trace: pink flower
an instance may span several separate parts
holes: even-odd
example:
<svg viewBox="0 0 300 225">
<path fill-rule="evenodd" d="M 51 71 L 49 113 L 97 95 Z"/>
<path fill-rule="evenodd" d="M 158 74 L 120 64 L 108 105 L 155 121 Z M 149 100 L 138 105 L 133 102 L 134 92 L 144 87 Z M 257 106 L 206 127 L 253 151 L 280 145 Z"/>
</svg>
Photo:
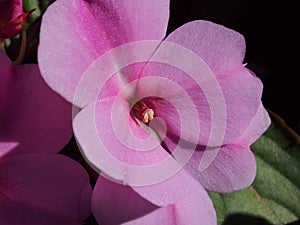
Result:
<svg viewBox="0 0 300 225">
<path fill-rule="evenodd" d="M 71 105 L 61 97 L 50 89 L 43 80 L 41 76 L 37 65 L 22 65 L 13 67 L 11 61 L 4 53 L 0 52 L 0 67 L 1 69 L 0 84 L 0 156 L 10 156 L 23 153 L 32 152 L 58 152 L 68 143 L 72 136 L 71 117 Z"/>
<path fill-rule="evenodd" d="M 27 21 L 28 16 L 33 12 L 31 11 L 27 13 L 23 13 L 22 2 L 22 0 L 0 0 L 0 39 L 12 38 L 13 37 L 21 32 L 22 28 L 21 22 L 22 23 L 26 23 Z"/>
<path fill-rule="evenodd" d="M 48 87 L 41 78 L 37 65 L 24 65 L 13 67 L 9 58 L 4 53 L 0 52 L 0 66 L 1 70 L 0 79 L 0 196 L 0 223 L 4 225 L 26 224 L 31 225 L 80 224 L 89 216 L 90 208 L 91 186 L 89 182 L 89 176 L 80 164 L 64 156 L 56 154 L 48 154 L 58 152 L 70 139 L 72 132 L 70 128 L 70 105 Z"/>
<path fill-rule="evenodd" d="M 75 134 L 86 158 L 95 168 L 104 172 L 107 176 L 128 184 L 133 188 L 107 182 L 100 178 L 94 190 L 92 210 L 99 221 L 114 220 L 103 207 L 106 203 L 113 207 L 118 207 L 127 215 L 133 215 L 119 220 L 123 222 L 140 217 L 142 223 L 144 218 L 158 219 L 169 218 L 169 204 L 187 209 L 195 204 L 204 212 L 209 211 L 210 219 L 205 224 L 216 224 L 212 204 L 206 204 L 206 209 L 199 201 L 210 202 L 206 193 L 201 191 L 201 185 L 207 190 L 219 192 L 229 192 L 245 188 L 252 183 L 256 172 L 256 163 L 249 146 L 269 127 L 270 119 L 261 102 L 262 82 L 244 66 L 245 42 L 242 35 L 225 27 L 206 21 L 194 21 L 186 24 L 176 30 L 164 39 L 168 21 L 169 1 L 163 0 L 134 2 L 130 1 L 78 1 L 59 0 L 49 7 L 43 18 L 39 51 L 39 63 L 43 77 L 52 88 L 66 99 L 82 109 L 77 115 L 73 123 Z M 110 203 L 116 196 L 104 197 L 100 186 L 113 186 L 117 189 L 123 187 L 125 193 L 139 193 L 133 198 L 147 209 L 138 215 L 126 208 Z M 195 224 L 197 216 L 191 212 L 179 224 Z M 160 208 L 150 215 L 154 206 L 146 206 L 150 202 Z M 120 197 L 120 204 L 128 197 Z M 190 218 L 195 218 L 192 223 L 187 222 Z M 154 138 L 150 139 L 146 129 Z M 148 184 L 144 187 L 134 187 L 135 186 Z M 178 190 L 185 190 L 182 195 Z M 159 212 L 166 213 L 162 217 Z"/>
</svg>

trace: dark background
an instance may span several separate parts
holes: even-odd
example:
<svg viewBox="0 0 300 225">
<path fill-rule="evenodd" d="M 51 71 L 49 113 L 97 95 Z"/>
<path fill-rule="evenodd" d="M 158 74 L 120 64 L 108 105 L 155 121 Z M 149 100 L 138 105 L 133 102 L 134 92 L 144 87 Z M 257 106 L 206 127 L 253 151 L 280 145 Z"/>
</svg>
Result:
<svg viewBox="0 0 300 225">
<path fill-rule="evenodd" d="M 298 33 L 300 28 L 299 17 L 299 9 L 296 5 L 296 1 L 292 2 L 288 1 L 241 0 L 171 0 L 170 17 L 168 32 L 169 33 L 185 23 L 194 20 L 200 19 L 209 20 L 240 32 L 245 37 L 246 43 L 246 56 L 244 61 L 247 65 L 262 81 L 264 85 L 263 102 L 265 107 L 282 117 L 288 125 L 300 135 L 299 104 L 299 95 L 300 89 L 297 77 L 300 76 L 298 68 L 300 64 L 299 49 L 298 41 L 300 41 Z"/>
</svg>

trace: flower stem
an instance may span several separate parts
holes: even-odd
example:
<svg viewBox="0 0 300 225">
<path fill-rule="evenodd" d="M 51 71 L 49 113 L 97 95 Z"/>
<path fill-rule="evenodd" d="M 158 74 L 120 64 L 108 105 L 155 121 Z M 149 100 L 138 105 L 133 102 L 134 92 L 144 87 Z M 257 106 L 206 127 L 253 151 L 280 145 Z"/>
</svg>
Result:
<svg viewBox="0 0 300 225">
<path fill-rule="evenodd" d="M 0 38 L 0 51 L 4 52 L 6 54 L 5 44 L 5 40 Z"/>
<path fill-rule="evenodd" d="M 23 23 L 22 25 L 21 41 L 21 45 L 18 57 L 17 58 L 13 63 L 13 65 L 17 65 L 21 64 L 22 61 L 24 57 L 27 43 L 26 27 Z"/>
</svg>

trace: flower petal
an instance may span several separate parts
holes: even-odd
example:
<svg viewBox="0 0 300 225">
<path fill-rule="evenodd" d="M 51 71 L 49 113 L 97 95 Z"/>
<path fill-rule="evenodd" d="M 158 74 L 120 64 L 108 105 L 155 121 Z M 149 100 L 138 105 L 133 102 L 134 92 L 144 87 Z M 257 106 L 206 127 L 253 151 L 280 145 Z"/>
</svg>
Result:
<svg viewBox="0 0 300 225">
<path fill-rule="evenodd" d="M 183 225 L 187 224 L 192 225 L 216 225 L 217 223 L 216 213 L 210 198 L 207 193 L 201 185 L 196 186 L 196 184 L 189 187 L 189 196 L 170 207 L 173 215 L 174 215 L 173 220 L 176 224 Z M 169 225 L 174 224 L 173 222 Z"/>
<path fill-rule="evenodd" d="M 3 42 L 3 39 L 10 38 L 16 35 L 21 29 L 20 30 L 21 25 L 15 23 L 22 14 L 23 13 L 22 8 L 22 1 L 20 0 L 1 0 L 0 3 L 0 40 L 1 38 Z"/>
<path fill-rule="evenodd" d="M 254 155 L 251 151 L 249 146 L 246 146 L 238 144 L 229 144 L 220 148 L 218 154 L 210 165 L 203 171 L 199 170 L 200 163 L 203 155 L 203 150 L 195 151 L 193 156 L 186 166 L 185 169 L 197 179 L 205 189 L 215 192 L 226 193 L 235 191 L 243 189 L 249 186 L 253 181 L 255 177 L 256 173 L 256 163 Z M 214 149 L 205 149 L 207 152 Z"/>
<path fill-rule="evenodd" d="M 144 69 L 141 78 L 151 77 L 158 81 L 166 83 L 164 88 L 160 87 L 163 85 L 157 85 L 156 93 L 160 93 L 164 90 L 168 90 L 165 95 L 167 99 L 159 99 L 150 103 L 155 112 L 156 116 L 161 117 L 165 122 L 168 127 L 168 131 L 179 138 L 192 143 L 190 139 L 197 135 L 200 139 L 194 144 L 213 146 L 219 146 L 233 142 L 245 131 L 260 106 L 263 86 L 260 80 L 244 67 L 240 67 L 239 70 L 217 76 L 209 72 L 209 68 L 199 59 L 197 67 L 195 66 L 199 72 L 195 74 L 187 74 L 188 68 L 185 71 L 166 64 L 148 63 Z M 191 61 L 190 56 L 186 57 L 182 57 L 182 62 L 192 66 L 189 61 Z M 162 44 L 155 54 L 170 54 L 163 51 Z M 189 130 L 182 132 L 183 125 L 190 126 Z M 147 83 L 144 86 L 140 85 L 140 89 L 144 91 L 147 90 Z M 175 89 L 170 86 L 175 82 L 180 88 Z M 196 135 L 197 130 L 195 125 L 199 123 L 200 129 Z M 192 101 L 187 101 L 187 95 Z M 168 55 L 171 59 L 175 56 Z M 196 110 L 196 116 L 192 111 Z M 155 96 L 155 92 L 151 95 Z"/>
<path fill-rule="evenodd" d="M 132 117 L 129 104 L 126 100 L 119 98 L 109 97 L 87 106 L 76 116 L 73 122 L 74 133 L 82 149 L 83 153 L 91 165 L 97 170 L 101 170 L 109 176 L 113 178 L 124 182 L 131 185 L 140 185 L 140 182 L 148 184 L 157 182 L 169 177 L 181 168 L 174 158 L 161 146 L 159 138 L 149 129 L 147 133 Z"/>
<path fill-rule="evenodd" d="M 43 80 L 39 72 L 37 65 L 24 65 L 13 68 L 9 75 L 12 79 L 7 90 L 4 94 L 5 101 L 1 107 L 6 110 L 0 110 L 0 121 L 1 125 L 0 132 L 0 141 L 6 143 L 18 143 L 9 154 L 12 155 L 28 152 L 57 152 L 67 144 L 73 133 L 71 124 L 72 116 L 71 112 L 72 106 L 61 97 L 50 89 Z"/>
<path fill-rule="evenodd" d="M 202 185 L 209 190 L 214 191 L 227 193 L 228 192 L 234 191 L 248 187 L 254 180 L 256 172 L 256 166 L 255 159 L 251 151 L 249 146 L 257 140 L 268 128 L 271 122 L 268 114 L 262 104 L 261 104 L 256 114 L 245 131 L 243 133 L 234 143 L 226 145 L 220 148 L 220 151 L 217 156 L 207 169 L 200 172 L 199 167 L 203 160 L 203 152 L 195 151 L 193 157 L 186 167 L 190 173 L 197 177 Z M 208 148 L 207 151 L 213 150 L 218 152 L 218 149 L 212 149 Z"/>
<path fill-rule="evenodd" d="M 1 0 L 0 3 L 0 19 L 1 23 L 3 21 L 12 19 L 22 14 L 22 0 Z M 2 23 L 1 25 L 0 23 L 0 29 L 1 27 Z"/>
<path fill-rule="evenodd" d="M 1 223 L 13 225 L 21 224 L 28 225 L 45 225 L 62 224 L 79 225 L 89 216 L 90 212 L 89 208 L 90 204 L 91 188 L 88 175 L 82 167 L 76 162 L 71 159 L 61 155 L 51 154 L 26 154 L 0 160 L 0 219 Z"/>
<path fill-rule="evenodd" d="M 253 143 L 267 130 L 271 123 L 271 120 L 268 113 L 262 104 L 262 102 L 257 112 L 251 121 L 248 127 L 238 139 L 238 140 L 234 142 L 238 143 L 251 145 Z"/>
<path fill-rule="evenodd" d="M 0 83 L 0 108 L 4 106 L 1 105 L 3 105 L 6 98 L 6 94 L 7 90 L 10 86 L 12 81 L 11 71 L 12 69 L 12 65 L 10 60 L 1 50 L 0 52 L 0 66 L 1 70 Z"/>
<path fill-rule="evenodd" d="M 99 177 L 93 191 L 92 199 L 91 204 L 92 211 L 99 224 L 104 224 L 108 225 L 117 224 L 123 224 L 123 223 L 143 216 L 159 208 L 143 198 L 133 191 L 130 187 L 110 181 L 100 175 Z"/>
<path fill-rule="evenodd" d="M 192 177 L 184 170 L 180 170 L 180 171 L 170 178 L 166 179 L 159 183 L 148 185 L 146 186 L 132 187 L 137 193 L 149 201 L 158 206 L 166 206 L 180 201 L 190 194 L 191 184 L 195 184 Z"/>
<path fill-rule="evenodd" d="M 191 50 L 204 60 L 205 63 L 210 67 L 214 74 L 218 75 L 223 73 L 227 73 L 240 67 L 245 55 L 245 41 L 243 36 L 237 32 L 220 25 L 208 21 L 202 20 L 197 20 L 185 24 L 177 29 L 166 38 L 166 40 L 180 45 L 186 48 Z"/>
<path fill-rule="evenodd" d="M 18 146 L 18 143 L 14 142 L 0 142 L 0 158 L 11 151 L 13 149 Z"/>
<path fill-rule="evenodd" d="M 171 225 L 175 224 L 184 225 L 216 225 L 216 214 L 211 201 L 205 190 L 195 181 L 190 180 L 186 184 L 183 179 L 182 187 L 189 190 L 186 194 L 187 196 L 173 204 L 166 205 L 165 207 L 158 207 L 152 204 L 138 195 L 129 187 L 121 184 L 117 184 L 100 177 L 94 189 L 92 200 L 92 210 L 99 223 L 109 224 L 128 224 L 132 225 L 145 224 L 149 225 L 162 224 Z M 159 190 L 158 191 L 157 195 L 160 195 Z M 175 189 L 179 192 L 182 190 Z M 169 188 L 175 188 L 171 186 Z M 116 213 L 110 213 L 118 211 Z"/>
<path fill-rule="evenodd" d="M 263 86 L 260 80 L 255 76 L 246 68 L 243 68 L 233 73 L 218 76 L 218 81 L 220 82 L 225 100 L 227 117 L 226 126 L 226 131 L 223 143 L 225 144 L 233 142 L 245 131 L 250 124 L 256 114 L 258 110 L 261 105 L 261 101 Z M 265 120 L 258 121 L 257 119 L 256 123 L 265 123 Z M 260 119 L 266 119 L 261 117 Z"/>
<path fill-rule="evenodd" d="M 38 60 L 43 76 L 48 84 L 56 91 L 69 101 L 72 102 L 76 88 L 84 72 L 95 59 L 109 50 L 119 45 L 134 41 L 149 40 L 161 40 L 165 35 L 169 14 L 169 1 L 165 0 L 146 0 L 135 2 L 124 0 L 110 1 L 106 0 L 102 1 L 98 0 L 86 1 L 80 0 L 76 1 L 66 0 L 61 0 L 54 3 L 48 8 L 44 15 L 41 28 L 40 43 L 38 51 Z"/>
</svg>

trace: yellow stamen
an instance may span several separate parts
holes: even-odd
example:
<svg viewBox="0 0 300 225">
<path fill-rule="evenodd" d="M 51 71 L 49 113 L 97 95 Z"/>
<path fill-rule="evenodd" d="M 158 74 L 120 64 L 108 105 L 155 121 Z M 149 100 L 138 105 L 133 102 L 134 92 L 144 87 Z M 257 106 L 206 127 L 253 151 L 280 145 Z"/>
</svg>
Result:
<svg viewBox="0 0 300 225">
<path fill-rule="evenodd" d="M 138 119 L 139 119 L 144 123 L 149 123 L 152 119 L 153 121 L 154 115 L 154 110 L 148 107 L 143 101 L 140 101 L 136 103 L 135 104 L 133 107 L 134 112 Z"/>
<path fill-rule="evenodd" d="M 142 121 L 145 123 L 147 123 L 151 121 L 154 117 L 154 111 L 151 109 L 147 109 L 143 112 L 142 117 Z"/>
</svg>

